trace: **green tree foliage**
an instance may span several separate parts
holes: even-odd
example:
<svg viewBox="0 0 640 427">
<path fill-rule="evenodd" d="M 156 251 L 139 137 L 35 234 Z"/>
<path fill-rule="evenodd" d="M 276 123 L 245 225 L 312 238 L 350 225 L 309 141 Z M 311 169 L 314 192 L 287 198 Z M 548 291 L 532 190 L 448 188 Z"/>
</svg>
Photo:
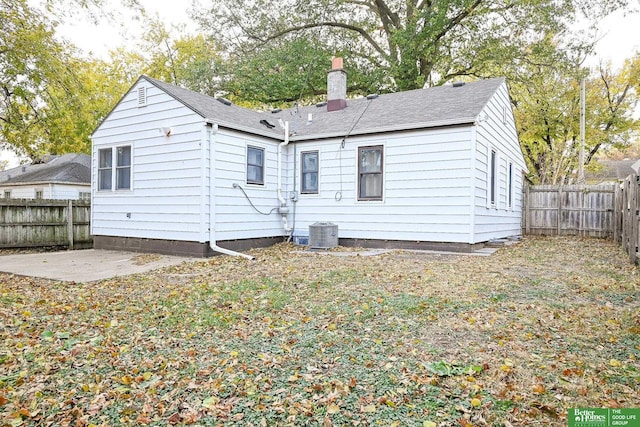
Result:
<svg viewBox="0 0 640 427">
<path fill-rule="evenodd" d="M 141 72 L 150 76 L 197 92 L 204 93 L 214 96 L 223 90 L 227 72 L 226 62 L 219 53 L 220 50 L 213 38 L 200 34 L 193 35 L 185 34 L 183 27 L 173 27 L 167 28 L 164 23 L 157 19 L 148 21 L 148 27 L 143 38 L 142 50 L 147 53 L 142 60 L 140 68 Z"/>
<path fill-rule="evenodd" d="M 45 144 L 50 143 L 54 144 L 60 141 L 50 141 L 49 113 L 53 105 L 58 100 L 56 95 L 63 93 L 70 94 L 75 85 L 67 67 L 70 55 L 68 49 L 54 39 L 54 26 L 45 17 L 34 12 L 29 6 L 26 0 L 1 0 L 0 5 L 0 79 L 2 102 L 0 109 L 0 130 L 1 142 L 5 148 L 10 148 L 19 153 L 31 157 L 37 156 Z"/>
<path fill-rule="evenodd" d="M 576 67 L 575 70 L 555 68 L 530 63 L 527 68 L 528 72 L 525 79 L 511 87 L 514 100 L 516 117 L 519 129 L 519 136 L 532 181 L 544 184 L 564 184 L 576 181 L 580 146 L 580 80 L 586 76 L 585 71 Z M 637 53 L 634 58 L 628 60 L 622 69 L 616 72 L 607 64 L 601 65 L 598 71 L 586 79 L 586 118 L 585 161 L 587 165 L 600 150 L 613 147 L 620 148 L 630 144 L 638 134 L 640 122 L 632 116 L 639 99 L 638 75 L 640 59 Z"/>
<path fill-rule="evenodd" d="M 526 57 L 528 45 L 547 34 L 559 34 L 565 32 L 577 9 L 585 5 L 569 0 L 445 0 L 430 1 L 410 0 L 311 0 L 303 2 L 296 0 L 218 0 L 209 7 L 199 10 L 194 15 L 205 29 L 223 38 L 225 45 L 238 55 L 252 55 L 257 50 L 269 50 L 275 41 L 294 35 L 307 38 L 308 42 L 331 47 L 337 52 L 349 52 L 349 59 L 355 63 L 367 64 L 372 68 L 382 68 L 392 81 L 392 89 L 405 90 L 440 84 L 461 76 L 478 76 L 491 64 L 500 64 L 517 57 Z M 590 1 L 587 10 L 594 16 L 598 16 L 626 2 Z"/>
<path fill-rule="evenodd" d="M 27 0 L 0 0 L 0 146 L 32 159 L 45 154 L 62 154 L 68 152 L 90 152 L 89 135 L 122 94 L 131 81 L 131 75 L 126 73 L 133 67 L 118 60 L 118 56 L 110 63 L 82 58 L 72 45 L 58 39 L 55 33 L 58 22 L 50 15 L 33 8 Z M 78 1 L 77 6 L 99 8 L 102 3 L 98 0 L 90 1 Z M 44 5 L 51 11 L 56 2 L 48 1 Z"/>
</svg>

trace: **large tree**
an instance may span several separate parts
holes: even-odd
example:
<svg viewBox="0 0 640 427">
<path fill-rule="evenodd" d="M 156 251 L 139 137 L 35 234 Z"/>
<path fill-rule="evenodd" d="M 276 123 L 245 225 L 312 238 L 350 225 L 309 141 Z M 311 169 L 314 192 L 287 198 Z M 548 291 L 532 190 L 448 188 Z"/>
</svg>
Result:
<svg viewBox="0 0 640 427">
<path fill-rule="evenodd" d="M 640 122 L 632 116 L 638 104 L 640 92 L 640 55 L 636 54 L 633 58 L 629 59 L 621 70 L 613 71 L 609 64 L 603 64 L 588 77 L 589 72 L 578 67 L 574 69 L 554 69 L 532 63 L 527 66 L 528 76 L 524 82 L 511 86 L 519 132 L 519 136 L 532 181 L 544 184 L 563 184 L 576 182 L 581 141 L 580 128 L 580 80 L 585 78 L 586 98 L 585 166 L 589 164 L 598 152 L 613 147 L 620 148 L 631 144 L 638 136 Z"/>
<path fill-rule="evenodd" d="M 0 0 L 0 87 L 1 91 L 0 120 L 0 144 L 23 155 L 36 157 L 45 141 L 53 142 L 50 138 L 52 129 L 49 122 L 49 112 L 59 106 L 60 94 L 70 98 L 76 86 L 72 75 L 69 71 L 70 53 L 66 46 L 54 38 L 54 25 L 44 16 L 31 9 L 26 0 Z"/>
<path fill-rule="evenodd" d="M 99 13 L 105 0 L 48 0 L 44 2 L 47 14 L 27 0 L 0 0 L 0 147 L 32 159 L 44 154 L 60 154 L 68 152 L 90 152 L 89 135 L 124 91 L 123 81 L 121 77 L 122 63 L 116 61 L 108 64 L 98 60 L 83 58 L 73 45 L 58 37 L 56 33 L 59 18 L 72 8 L 62 8 L 61 4 L 73 5 L 75 11 L 79 8 L 94 14 Z M 137 4 L 137 0 L 130 0 L 128 4 Z"/>
<path fill-rule="evenodd" d="M 490 63 L 498 64 L 511 58 L 527 56 L 526 48 L 542 35 L 564 33 L 580 9 L 596 17 L 623 5 L 626 1 L 594 0 L 584 4 L 569 0 L 310 0 L 215 0 L 210 7 L 199 10 L 193 15 L 204 28 L 223 38 L 225 45 L 238 55 L 249 55 L 269 47 L 275 41 L 303 36 L 310 41 L 329 46 L 339 52 L 350 52 L 349 59 L 354 62 L 364 62 L 375 68 L 382 69 L 391 77 L 392 90 L 404 90 L 439 84 L 461 76 L 476 76 Z"/>
</svg>

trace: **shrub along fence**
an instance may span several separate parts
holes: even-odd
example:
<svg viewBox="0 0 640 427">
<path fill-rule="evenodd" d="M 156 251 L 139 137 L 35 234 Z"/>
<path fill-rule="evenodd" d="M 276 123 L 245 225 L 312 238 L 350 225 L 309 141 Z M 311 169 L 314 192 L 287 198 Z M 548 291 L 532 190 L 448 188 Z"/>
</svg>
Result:
<svg viewBox="0 0 640 427">
<path fill-rule="evenodd" d="M 529 235 L 574 235 L 590 237 L 610 238 L 621 245 L 633 263 L 637 263 L 640 243 L 640 178 L 636 175 L 631 175 L 621 184 L 593 185 L 573 185 L 563 186 L 541 185 L 529 186 L 525 187 L 523 217 L 523 233 Z"/>
<path fill-rule="evenodd" d="M 51 200 L 1 199 L 0 204 L 0 248 L 14 248 L 60 246 L 65 246 L 71 249 L 90 248 L 94 244 L 90 231 L 90 202 L 77 200 Z"/>
</svg>

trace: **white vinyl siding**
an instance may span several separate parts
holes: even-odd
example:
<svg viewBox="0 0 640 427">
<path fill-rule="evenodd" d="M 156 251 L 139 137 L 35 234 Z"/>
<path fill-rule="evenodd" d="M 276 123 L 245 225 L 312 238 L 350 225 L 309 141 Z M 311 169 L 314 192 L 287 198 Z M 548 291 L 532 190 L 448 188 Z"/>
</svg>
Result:
<svg viewBox="0 0 640 427">
<path fill-rule="evenodd" d="M 319 170 L 320 184 L 318 197 L 301 197 L 296 206 L 296 235 L 308 236 L 308 226 L 316 222 L 332 222 L 339 226 L 339 238 L 345 238 L 468 243 L 470 236 L 470 212 L 469 201 L 471 197 L 471 127 L 449 127 L 436 129 L 389 134 L 350 137 L 342 147 L 341 139 L 297 143 L 299 152 L 317 150 L 322 159 Z M 358 201 L 358 148 L 383 146 L 383 201 L 372 202 Z M 295 190 L 299 191 L 301 187 L 298 181 Z"/>
<path fill-rule="evenodd" d="M 487 118 L 477 123 L 474 177 L 475 184 L 474 189 L 475 194 L 474 231 L 473 241 L 480 242 L 521 234 L 521 223 L 523 172 L 526 168 L 516 133 L 514 118 L 511 112 L 511 106 L 506 84 L 503 84 L 494 95 L 479 116 Z M 491 204 L 489 187 L 491 182 L 490 170 L 491 150 L 495 150 L 497 159 L 496 164 L 496 193 L 495 204 Z M 511 179 L 509 174 L 511 169 Z"/>
<path fill-rule="evenodd" d="M 92 181 L 95 186 L 98 181 L 98 151 L 104 148 L 131 147 L 130 168 L 130 190 L 120 191 L 99 191 L 96 185 L 92 201 L 92 234 L 97 235 L 191 241 L 202 241 L 208 238 L 202 224 L 202 171 L 204 159 L 201 151 L 205 130 L 203 118 L 142 78 L 123 98 L 92 136 L 93 144 Z M 145 85 L 146 108 L 138 108 L 138 87 Z M 126 152 L 122 152 L 121 166 L 121 183 L 126 183 Z M 159 130 L 165 126 L 172 126 L 172 136 L 168 137 Z"/>
<path fill-rule="evenodd" d="M 10 188 L 0 189 L 5 198 L 26 199 L 34 199 L 39 195 L 44 199 L 69 200 L 74 200 L 81 199 L 80 195 L 84 192 L 89 192 L 90 188 L 89 184 L 62 184 L 52 183 L 48 184 L 28 184 L 14 185 Z M 6 194 L 10 194 L 10 197 L 6 197 Z"/>
<path fill-rule="evenodd" d="M 281 218 L 274 210 L 280 205 L 277 195 L 277 148 L 278 142 L 257 136 L 253 136 L 221 128 L 214 138 L 214 180 L 215 208 L 214 216 L 216 241 L 281 236 L 285 235 Z M 263 185 L 246 184 L 246 151 L 248 146 L 258 147 L 264 150 Z M 288 176 L 293 170 L 287 156 L 290 146 L 283 149 L 283 195 L 287 195 Z M 266 215 L 258 213 L 256 208 Z"/>
</svg>

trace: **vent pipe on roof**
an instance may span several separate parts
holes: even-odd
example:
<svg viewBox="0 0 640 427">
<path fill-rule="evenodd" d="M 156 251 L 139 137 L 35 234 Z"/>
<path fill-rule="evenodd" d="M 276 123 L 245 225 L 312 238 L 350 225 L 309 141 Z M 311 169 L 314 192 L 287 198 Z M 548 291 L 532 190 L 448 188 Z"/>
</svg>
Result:
<svg viewBox="0 0 640 427">
<path fill-rule="evenodd" d="M 327 82 L 327 111 L 337 111 L 343 109 L 347 106 L 346 98 L 347 74 L 343 67 L 343 60 L 340 56 L 332 59 L 332 69 L 328 71 Z"/>
</svg>

